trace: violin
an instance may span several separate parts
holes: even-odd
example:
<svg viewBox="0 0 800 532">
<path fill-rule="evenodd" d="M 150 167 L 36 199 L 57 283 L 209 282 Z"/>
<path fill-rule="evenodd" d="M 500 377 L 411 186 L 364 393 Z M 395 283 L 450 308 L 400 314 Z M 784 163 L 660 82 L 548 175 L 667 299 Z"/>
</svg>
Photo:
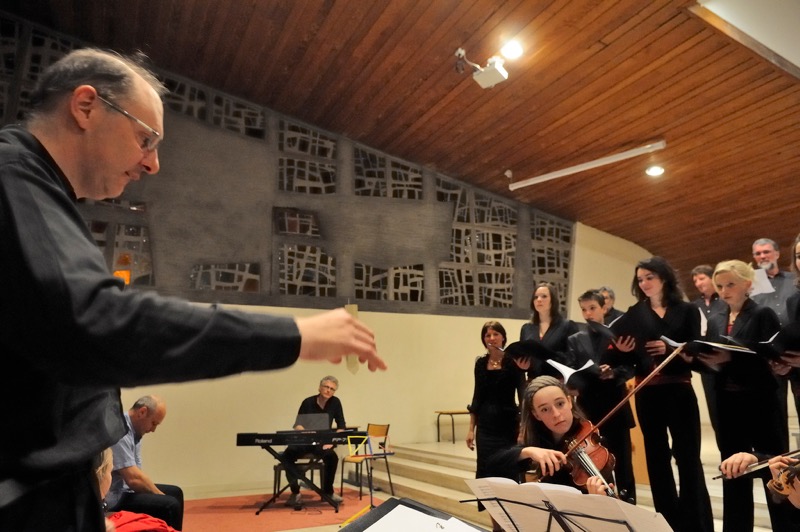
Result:
<svg viewBox="0 0 800 532">
<path fill-rule="evenodd" d="M 576 433 L 566 439 L 567 449 L 565 453 L 571 468 L 570 473 L 575 484 L 580 487 L 585 487 L 590 476 L 596 476 L 602 479 L 607 496 L 618 498 L 613 488 L 609 485 L 608 480 L 612 478 L 616 461 L 614 455 L 600 443 L 600 436 L 596 429 L 590 421 L 584 420 L 579 423 Z"/>
<path fill-rule="evenodd" d="M 768 488 L 772 494 L 776 504 L 786 500 L 796 492 L 795 481 L 800 473 L 800 464 L 788 466 L 781 471 L 778 476 L 767 483 Z"/>
</svg>

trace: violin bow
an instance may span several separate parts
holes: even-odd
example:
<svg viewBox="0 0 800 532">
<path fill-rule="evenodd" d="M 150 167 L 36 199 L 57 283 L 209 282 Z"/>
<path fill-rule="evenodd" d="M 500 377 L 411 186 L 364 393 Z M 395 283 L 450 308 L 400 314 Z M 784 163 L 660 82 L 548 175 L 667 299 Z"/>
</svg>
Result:
<svg viewBox="0 0 800 532">
<path fill-rule="evenodd" d="M 597 432 L 602 425 L 606 422 L 621 408 L 644 386 L 653 378 L 670 362 L 678 355 L 680 354 L 686 345 L 685 341 L 672 351 L 656 368 L 636 385 L 615 407 L 606 414 L 582 440 L 576 442 L 564 453 L 568 455 L 573 452 L 580 445 L 582 441 L 589 437 L 593 432 Z"/>
<path fill-rule="evenodd" d="M 749 465 L 745 469 L 742 474 L 734 478 L 739 478 L 751 475 L 769 466 L 769 461 L 773 458 L 769 458 Z M 797 458 L 800 454 L 800 449 L 794 450 L 776 456 L 792 458 Z M 712 478 L 712 480 L 723 479 L 728 480 L 723 473 Z"/>
</svg>

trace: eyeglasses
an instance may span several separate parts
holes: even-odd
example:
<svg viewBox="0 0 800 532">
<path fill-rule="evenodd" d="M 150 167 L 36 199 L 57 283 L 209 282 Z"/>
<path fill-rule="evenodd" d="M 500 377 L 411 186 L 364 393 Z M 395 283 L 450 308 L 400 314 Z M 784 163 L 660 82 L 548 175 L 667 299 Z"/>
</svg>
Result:
<svg viewBox="0 0 800 532">
<path fill-rule="evenodd" d="M 328 385 L 321 385 L 321 389 L 322 388 L 332 391 L 330 392 L 336 392 L 337 390 L 337 389 Z"/>
<path fill-rule="evenodd" d="M 117 111 L 146 129 L 150 134 L 146 136 L 141 146 L 142 149 L 151 152 L 155 151 L 157 149 L 161 139 L 160 133 L 153 128 L 131 114 L 114 103 L 99 95 L 98 94 L 97 98 L 116 111 Z"/>
</svg>

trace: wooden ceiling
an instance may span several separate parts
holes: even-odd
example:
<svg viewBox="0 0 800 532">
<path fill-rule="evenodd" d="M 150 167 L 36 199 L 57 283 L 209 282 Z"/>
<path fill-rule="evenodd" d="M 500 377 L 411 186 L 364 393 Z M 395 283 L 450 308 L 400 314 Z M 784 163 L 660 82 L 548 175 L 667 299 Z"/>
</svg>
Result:
<svg viewBox="0 0 800 532">
<path fill-rule="evenodd" d="M 163 68 L 464 181 L 554 214 L 622 237 L 670 260 L 685 276 L 695 264 L 733 258 L 750 259 L 750 244 L 760 236 L 775 238 L 784 248 L 782 266 L 788 269 L 792 255 L 788 247 L 799 230 L 795 177 L 800 167 L 800 78 L 797 68 L 735 32 L 691 0 L 378 0 L 161 0 L 154 2 L 110 0 L 18 0 L 5 10 L 87 42 L 124 51 L 141 49 Z M 463 46 L 470 61 L 483 65 L 511 36 L 524 43 L 524 57 L 506 64 L 510 79 L 485 91 L 466 73 L 456 73 L 455 49 Z M 505 170 L 511 169 L 514 182 L 616 153 L 661 139 L 668 145 L 661 151 L 511 192 Z M 656 180 L 646 176 L 643 169 L 652 161 L 665 166 L 666 174 Z"/>
</svg>

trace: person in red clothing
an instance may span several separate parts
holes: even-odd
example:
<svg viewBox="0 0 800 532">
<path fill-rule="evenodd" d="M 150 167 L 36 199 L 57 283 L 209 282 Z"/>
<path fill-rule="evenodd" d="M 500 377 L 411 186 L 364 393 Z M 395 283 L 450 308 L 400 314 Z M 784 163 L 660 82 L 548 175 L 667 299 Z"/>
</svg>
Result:
<svg viewBox="0 0 800 532">
<path fill-rule="evenodd" d="M 105 520 L 106 532 L 179 532 L 160 519 L 144 514 L 126 511 L 120 511 L 107 515 Z M 111 476 L 113 464 L 111 448 L 107 448 L 96 457 L 97 466 L 95 470 L 98 484 L 98 490 L 102 501 L 111 486 Z"/>
</svg>

